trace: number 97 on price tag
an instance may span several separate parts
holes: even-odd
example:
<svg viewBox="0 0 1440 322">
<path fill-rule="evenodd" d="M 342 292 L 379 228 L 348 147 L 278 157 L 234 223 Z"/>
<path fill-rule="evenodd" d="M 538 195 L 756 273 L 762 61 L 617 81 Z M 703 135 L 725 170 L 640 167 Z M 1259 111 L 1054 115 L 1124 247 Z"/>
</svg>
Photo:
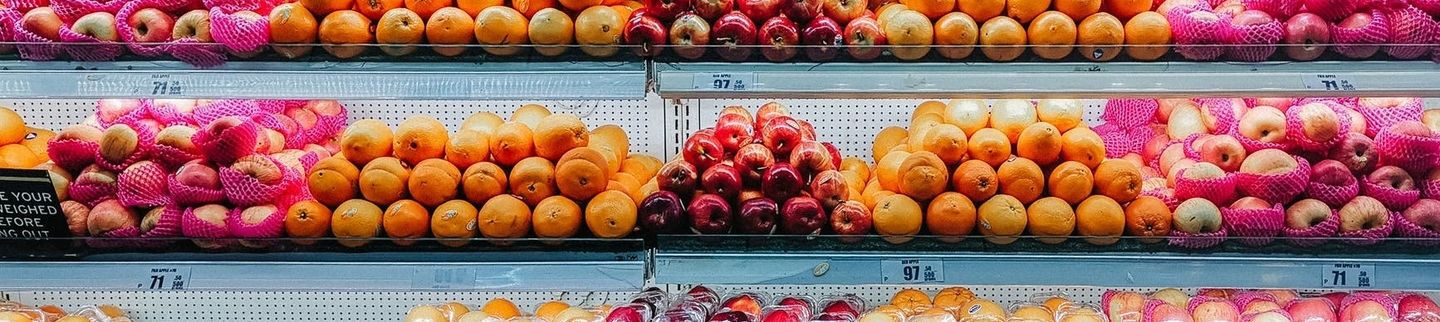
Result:
<svg viewBox="0 0 1440 322">
<path fill-rule="evenodd" d="M 901 259 L 899 260 L 886 260 L 881 263 L 882 283 L 888 283 L 913 284 L 944 282 L 943 262 L 938 260 Z"/>
<path fill-rule="evenodd" d="M 711 73 L 707 74 L 694 74 L 693 89 L 720 91 L 746 91 L 753 87 L 755 80 L 755 75 L 752 73 Z"/>
</svg>

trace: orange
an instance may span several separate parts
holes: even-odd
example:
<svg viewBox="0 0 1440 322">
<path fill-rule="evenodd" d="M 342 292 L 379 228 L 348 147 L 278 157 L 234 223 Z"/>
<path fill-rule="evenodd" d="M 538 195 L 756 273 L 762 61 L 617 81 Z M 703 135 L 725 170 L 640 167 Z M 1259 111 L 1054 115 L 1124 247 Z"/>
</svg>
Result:
<svg viewBox="0 0 1440 322">
<path fill-rule="evenodd" d="M 880 162 L 891 149 L 896 146 L 906 142 L 908 138 L 908 131 L 904 128 L 896 126 L 890 126 L 881 130 L 876 136 L 872 145 L 872 155 L 875 162 Z"/>
<path fill-rule="evenodd" d="M 333 12 L 350 9 L 354 4 L 354 0 L 304 0 L 297 2 L 311 12 L 321 15 L 327 15 Z"/>
<path fill-rule="evenodd" d="M 427 207 L 434 207 L 453 199 L 457 196 L 459 186 L 461 182 L 461 174 L 458 168 L 443 159 L 428 159 L 420 162 L 412 171 L 407 183 L 407 187 L 414 200 Z"/>
<path fill-rule="evenodd" d="M 563 196 L 552 196 L 542 200 L 535 206 L 532 223 L 535 236 L 543 238 L 567 238 L 575 235 L 580 228 L 582 217 L 580 206 L 570 199 Z"/>
<path fill-rule="evenodd" d="M 1015 148 L 1017 156 L 1029 159 L 1039 164 L 1046 165 L 1054 164 L 1059 159 L 1062 148 L 1062 134 L 1055 126 L 1045 122 L 1039 122 L 1027 126 L 1019 135 Z"/>
<path fill-rule="evenodd" d="M 987 21 L 1002 14 L 1006 8 L 1006 0 L 958 0 L 957 6 L 959 11 L 968 15 L 976 21 Z"/>
<path fill-rule="evenodd" d="M 286 3 L 275 7 L 271 11 L 268 19 L 270 34 L 270 42 L 277 53 L 288 58 L 296 58 L 306 55 L 313 47 L 309 45 L 316 43 L 318 25 L 316 17 L 304 5 L 293 3 Z"/>
<path fill-rule="evenodd" d="M 572 150 L 564 155 L 555 170 L 556 186 L 561 194 L 576 200 L 587 200 L 605 190 L 609 179 L 606 175 L 605 158 L 597 150 L 585 147 Z"/>
<path fill-rule="evenodd" d="M 1062 136 L 1062 158 L 1066 161 L 1076 161 L 1081 163 L 1092 169 L 1099 166 L 1101 162 L 1105 160 L 1106 155 L 1104 142 L 1097 133 L 1090 129 L 1085 127 L 1076 127 L 1065 132 Z"/>
<path fill-rule="evenodd" d="M 977 160 L 968 160 L 957 166 L 952 177 L 952 185 L 955 191 L 958 192 L 976 202 L 986 200 L 995 195 L 999 188 L 999 182 L 996 176 L 995 170 L 988 164 L 983 161 Z"/>
<path fill-rule="evenodd" d="M 527 235 L 531 227 L 531 210 L 525 202 L 511 195 L 500 195 L 489 200 L 481 207 L 477 216 L 478 226 L 480 233 L 487 238 L 519 238 Z"/>
<path fill-rule="evenodd" d="M 374 20 L 382 20 L 384 15 L 390 13 L 392 9 L 398 9 L 405 5 L 403 0 L 354 0 L 355 4 L 355 10 L 366 16 L 368 18 Z"/>
<path fill-rule="evenodd" d="M 424 40 L 424 20 L 414 12 L 403 8 L 386 11 L 380 19 L 376 27 L 376 43 L 384 45 L 380 47 L 381 51 L 391 56 L 403 56 L 412 53 L 416 50 L 416 46 L 403 46 L 418 44 Z M 379 0 L 365 0 L 369 1 L 381 1 Z"/>
<path fill-rule="evenodd" d="M 473 114 L 465 119 L 460 126 L 460 131 L 471 130 L 484 133 L 488 136 L 494 134 L 497 128 L 506 121 L 494 113 L 485 111 L 481 111 Z M 466 37 L 473 38 L 470 29 L 474 29 L 472 25 L 471 27 L 464 30 Z"/>
<path fill-rule="evenodd" d="M 1047 197 L 1035 201 L 1028 207 L 1027 214 L 1028 231 L 1031 235 L 1039 237 L 1051 237 L 1049 238 L 1036 238 L 1041 242 L 1049 244 L 1057 244 L 1065 241 L 1075 229 L 1076 214 L 1069 204 L 1064 200 L 1054 197 Z"/>
<path fill-rule="evenodd" d="M 573 12 L 577 12 L 582 11 L 590 7 L 594 6 L 605 5 L 604 1 L 598 0 L 560 0 L 559 2 L 563 8 Z"/>
<path fill-rule="evenodd" d="M 497 6 L 504 6 L 505 2 L 502 0 L 455 0 L 457 7 L 467 14 L 467 15 L 472 17 L 478 15 L 479 12 L 486 8 Z"/>
<path fill-rule="evenodd" d="M 318 32 L 318 41 L 323 44 L 322 48 L 334 56 L 341 59 L 348 59 L 362 54 L 366 49 L 363 45 L 373 43 L 374 38 L 371 20 L 358 12 L 351 10 L 339 10 L 326 15 L 319 25 Z"/>
<path fill-rule="evenodd" d="M 524 13 L 513 8 L 500 6 L 484 8 L 476 16 L 473 33 L 478 44 L 487 45 L 483 49 L 489 54 L 503 56 L 515 55 L 521 52 L 525 47 L 512 46 L 528 44 L 528 21 L 526 17 L 543 8 L 536 8 L 532 11 Z M 532 1 L 520 0 L 514 1 L 517 6 L 522 3 L 531 3 Z"/>
<path fill-rule="evenodd" d="M 596 149 L 602 152 L 606 158 L 606 163 L 607 171 L 611 174 L 622 171 L 625 162 L 630 158 L 629 151 L 630 148 L 628 135 L 625 130 L 617 125 L 607 124 L 598 127 L 591 131 L 589 147 Z M 659 161 L 651 158 L 655 163 L 659 165 Z M 645 178 L 653 175 L 653 172 L 648 175 L 644 175 Z M 636 173 L 637 177 L 646 173 Z"/>
<path fill-rule="evenodd" d="M 914 10 L 922 14 L 931 19 L 936 19 L 951 12 L 955 9 L 956 0 L 900 0 L 900 3 L 906 5 L 909 9 Z"/>
<path fill-rule="evenodd" d="M 9 144 L 0 147 L 0 167 L 20 168 L 29 169 L 43 162 L 42 160 L 29 149 L 23 145 L 19 144 Z"/>
<path fill-rule="evenodd" d="M 1031 160 L 1021 157 L 1013 157 L 1001 165 L 996 171 L 996 176 L 1000 184 L 1000 193 L 1012 196 L 1023 204 L 1027 204 L 1039 198 L 1044 191 L 1045 183 L 1044 174 L 1038 165 Z"/>
<path fill-rule="evenodd" d="M 327 206 L 337 206 L 347 200 L 354 198 L 357 192 L 357 182 L 361 172 L 349 161 L 341 157 L 331 157 L 320 160 L 312 167 L 307 178 L 307 184 L 314 199 Z"/>
<path fill-rule="evenodd" d="M 974 45 L 978 42 L 979 26 L 971 16 L 963 12 L 953 12 L 943 16 L 936 21 L 934 25 L 936 50 L 942 57 L 955 60 L 967 58 L 974 52 Z"/>
<path fill-rule="evenodd" d="M 1081 20 L 1100 11 L 1103 0 L 1054 0 L 1054 9 L 1068 16 L 1073 20 Z"/>
<path fill-rule="evenodd" d="M 408 118 L 400 124 L 396 131 L 392 150 L 395 156 L 410 165 L 415 165 L 423 160 L 444 157 L 445 147 L 449 140 L 445 126 L 438 120 L 432 117 L 424 115 L 416 115 Z"/>
<path fill-rule="evenodd" d="M 1113 14 L 1121 20 L 1127 20 L 1143 12 L 1149 11 L 1154 3 L 1152 0 L 1104 0 L 1102 11 Z"/>
<path fill-rule="evenodd" d="M 511 169 L 510 178 L 510 192 L 528 204 L 537 204 L 540 200 L 556 194 L 556 187 L 554 166 L 550 161 L 539 157 L 530 157 L 519 162 Z"/>
<path fill-rule="evenodd" d="M 893 56 L 902 60 L 915 60 L 925 57 L 929 52 L 934 41 L 934 26 L 929 18 L 915 10 L 901 10 L 888 20 L 883 20 L 882 27 L 891 46 L 890 50 Z"/>
<path fill-rule="evenodd" d="M 973 159 L 981 161 L 993 167 L 997 167 L 1011 157 L 1011 148 L 1009 139 L 1004 133 L 997 129 L 991 128 L 984 128 L 977 131 L 971 136 L 967 142 L 968 156 Z"/>
<path fill-rule="evenodd" d="M 462 46 L 442 46 L 446 45 L 467 45 L 474 42 L 474 19 L 463 10 L 447 7 L 434 12 L 426 22 L 426 40 L 433 45 L 432 50 L 443 56 L 456 56 L 461 54 L 467 49 Z M 471 121 L 476 116 L 472 116 L 462 125 L 462 129 L 471 128 Z M 495 131 L 495 127 L 490 127 L 491 132 Z M 497 122 L 494 126 L 499 127 Z M 482 114 L 477 112 L 477 116 Z"/>
<path fill-rule="evenodd" d="M 419 203 L 412 200 L 401 200 L 390 205 L 383 214 L 383 230 L 389 238 L 395 239 L 395 243 L 401 245 L 407 245 L 415 243 L 413 239 L 428 236 L 430 225 L 429 213 L 425 207 Z"/>
<path fill-rule="evenodd" d="M 625 193 L 620 191 L 611 190 L 600 193 L 590 200 L 585 209 L 585 219 L 587 228 L 595 235 L 602 238 L 622 238 L 635 230 L 637 219 L 637 207 L 633 199 Z"/>
<path fill-rule="evenodd" d="M 1123 24 L 1116 17 L 1106 13 L 1097 13 L 1083 20 L 1078 27 L 1078 49 L 1080 54 L 1091 61 L 1110 61 L 1119 55 L 1125 38 Z"/>
<path fill-rule="evenodd" d="M 445 160 L 451 163 L 458 168 L 467 168 L 474 164 L 488 160 L 490 156 L 488 143 L 489 139 L 487 133 L 473 130 L 460 130 L 450 137 L 446 145 L 444 153 Z"/>
<path fill-rule="evenodd" d="M 380 207 L 368 201 L 360 199 L 353 199 L 345 202 L 336 208 L 331 217 L 331 230 L 340 244 L 350 247 L 357 247 L 362 246 L 380 233 L 382 217 L 382 211 Z"/>
<path fill-rule="evenodd" d="M 501 165 L 510 166 L 514 165 L 521 160 L 534 155 L 534 147 L 530 127 L 518 122 L 511 121 L 503 124 L 497 129 L 495 134 L 489 138 L 489 149 L 495 162 Z"/>
<path fill-rule="evenodd" d="M 1142 238 L 1141 241 L 1148 242 L 1155 242 L 1162 241 L 1163 236 L 1168 236 L 1173 218 L 1172 212 L 1162 200 L 1151 196 L 1140 196 L 1128 204 L 1125 209 L 1126 232 L 1133 236 L 1141 236 L 1142 232 L 1155 231 L 1154 235 L 1162 238 Z"/>
<path fill-rule="evenodd" d="M 509 185 L 506 174 L 498 165 L 488 162 L 481 162 L 473 165 L 464 172 L 461 186 L 465 196 L 465 199 L 473 203 L 482 204 L 491 198 L 507 192 Z"/>
<path fill-rule="evenodd" d="M 575 18 L 575 42 L 583 47 L 580 48 L 588 55 L 596 57 L 607 57 L 615 55 L 619 49 L 616 45 L 620 44 L 621 32 L 625 25 L 627 17 L 622 16 L 618 10 L 607 6 L 595 6 L 584 10 Z"/>
<path fill-rule="evenodd" d="M 1018 199 L 1009 195 L 1002 194 L 992 197 L 978 207 L 977 224 L 980 234 L 985 235 L 986 240 L 996 244 L 1009 244 L 1015 241 L 1020 234 L 1026 230 L 1028 214 L 1025 206 Z"/>
<path fill-rule="evenodd" d="M 544 8 L 534 14 L 529 22 L 528 31 L 531 42 L 536 45 L 535 51 L 546 56 L 557 56 L 563 54 L 574 41 L 574 23 L 568 14 L 558 9 L 552 8 Z M 579 1 L 594 1 L 592 0 L 575 0 Z"/>
<path fill-rule="evenodd" d="M 407 186 L 411 172 L 400 160 L 392 157 L 383 157 L 374 160 L 367 164 L 361 171 L 358 183 L 361 193 L 365 199 L 380 205 L 387 205 L 391 203 L 408 197 L 408 191 Z"/>
<path fill-rule="evenodd" d="M 1147 11 L 1139 14 L 1129 19 L 1124 27 L 1126 50 L 1127 55 L 1133 59 L 1145 61 L 1155 60 L 1162 57 L 1168 52 L 1172 34 L 1171 26 L 1165 16 L 1152 11 Z"/>
<path fill-rule="evenodd" d="M 1004 309 L 993 301 L 981 298 L 973 300 L 966 304 L 964 308 L 957 310 L 957 320 L 964 321 L 1007 321 L 1008 318 Z"/>
<path fill-rule="evenodd" d="M 897 194 L 880 198 L 876 203 L 875 208 L 872 212 L 874 230 L 884 236 L 912 236 L 919 233 L 922 225 L 923 215 L 920 205 L 910 197 L 902 194 Z"/>
<path fill-rule="evenodd" d="M 925 226 L 931 234 L 946 236 L 964 236 L 969 234 L 973 231 L 976 220 L 976 211 L 974 203 L 965 195 L 955 192 L 945 192 L 936 197 L 929 203 L 925 216 Z"/>
<path fill-rule="evenodd" d="M 539 127 L 539 123 L 546 117 L 553 113 L 543 105 L 535 104 L 524 104 L 513 112 L 509 120 L 513 122 L 518 122 L 524 124 L 531 129 L 535 129 Z"/>
<path fill-rule="evenodd" d="M 511 0 L 511 7 L 516 11 L 523 14 L 527 18 L 532 16 L 539 11 L 546 8 L 557 8 L 557 0 Z"/>
<path fill-rule="evenodd" d="M 1070 54 L 1077 37 L 1077 27 L 1072 19 L 1059 11 L 1046 11 L 1038 16 L 1030 23 L 1027 38 L 1032 47 L 1032 51 L 1038 56 L 1045 59 L 1054 60 L 1062 59 Z"/>
<path fill-rule="evenodd" d="M 949 172 L 944 162 L 935 154 L 928 151 L 921 151 L 909 155 L 902 163 L 900 169 L 900 177 L 899 192 L 922 201 L 929 200 L 945 191 L 949 183 Z"/>
<path fill-rule="evenodd" d="M 1093 188 L 1093 176 L 1090 168 L 1076 161 L 1066 161 L 1055 167 L 1051 172 L 1048 178 L 1047 186 L 1049 193 L 1053 196 L 1063 200 L 1071 205 L 1077 204 L 1090 195 Z"/>
<path fill-rule="evenodd" d="M 1096 245 L 1108 245 L 1116 243 L 1124 231 L 1126 222 L 1124 209 L 1113 199 L 1100 195 L 1096 195 L 1083 200 L 1075 209 L 1078 234 L 1087 236 L 1086 241 Z"/>
<path fill-rule="evenodd" d="M 508 320 L 517 316 L 521 315 L 519 308 L 512 302 L 504 298 L 495 298 L 485 303 L 485 305 L 479 310 L 499 320 Z"/>
<path fill-rule="evenodd" d="M 916 311 L 917 308 L 928 307 L 933 304 L 931 299 L 925 292 L 914 289 L 907 288 L 899 291 L 891 297 L 890 304 L 907 311 Z"/>
<path fill-rule="evenodd" d="M 981 48 L 982 53 L 991 60 L 1004 62 L 1016 59 L 1024 52 L 1024 47 L 1027 43 L 1027 37 L 1025 29 L 1021 23 L 1010 17 L 1001 16 L 990 19 L 983 24 L 980 29 L 980 44 L 986 46 Z"/>
<path fill-rule="evenodd" d="M 1113 199 L 1118 202 L 1128 202 L 1135 199 L 1141 191 L 1143 180 L 1137 167 L 1129 162 L 1121 160 L 1106 160 L 1099 165 L 1094 172 L 1095 192 Z"/>
<path fill-rule="evenodd" d="M 910 153 L 905 151 L 895 151 L 886 155 L 884 159 L 877 163 L 877 177 L 882 189 L 894 192 L 899 192 L 902 178 L 901 170 L 905 160 L 909 157 Z"/>
<path fill-rule="evenodd" d="M 939 291 L 935 296 L 932 303 L 934 307 L 950 311 L 954 311 L 962 308 L 964 304 L 968 303 L 976 298 L 974 292 L 964 287 L 948 287 Z"/>
<path fill-rule="evenodd" d="M 27 133 L 21 143 L 40 159 L 42 163 L 50 161 L 49 158 L 48 147 L 49 141 L 55 137 L 56 133 L 48 130 L 31 127 L 27 127 L 26 130 Z"/>
<path fill-rule="evenodd" d="M 922 143 L 922 149 L 934 153 L 947 165 L 954 165 L 959 163 L 965 159 L 968 153 L 968 145 L 964 131 L 952 124 L 941 124 L 933 127 L 925 133 L 924 139 Z"/>
<path fill-rule="evenodd" d="M 325 236 L 330 231 L 331 225 L 331 210 L 319 202 L 314 200 L 305 200 L 294 204 L 288 209 L 284 224 L 286 236 L 297 238 L 316 238 Z"/>
<path fill-rule="evenodd" d="M 911 121 L 914 125 L 916 118 L 922 115 L 929 114 L 933 114 L 943 117 L 944 110 L 946 107 L 946 103 L 934 100 L 929 100 L 918 104 L 912 112 Z"/>
<path fill-rule="evenodd" d="M 464 200 L 450 200 L 436 207 L 430 219 L 431 230 L 434 236 L 439 239 L 442 244 L 453 246 L 459 246 L 463 245 L 471 238 L 475 236 L 478 223 L 478 210 L 470 203 Z"/>
<path fill-rule="evenodd" d="M 535 316 L 545 319 L 548 321 L 553 319 L 561 312 L 571 307 L 569 304 L 561 301 L 548 301 L 537 306 L 535 310 Z"/>
<path fill-rule="evenodd" d="M 452 7 L 453 4 L 453 0 L 404 0 L 404 7 L 412 10 L 422 18 L 427 19 L 441 8 Z"/>
<path fill-rule="evenodd" d="M 387 125 L 378 120 L 370 119 L 364 119 L 350 124 L 342 134 L 339 142 L 340 150 L 345 158 L 357 165 L 367 164 L 376 158 L 390 156 L 392 151 L 393 134 Z"/>
<path fill-rule="evenodd" d="M 1006 12 L 1007 16 L 1013 18 L 1022 24 L 1029 23 L 1041 13 L 1050 8 L 1051 0 L 1011 0 L 1006 2 L 1007 6 Z"/>
<path fill-rule="evenodd" d="M 572 114 L 554 114 L 544 118 L 534 132 L 534 142 L 536 154 L 549 160 L 556 161 L 567 152 L 574 148 L 587 146 L 590 138 L 590 133 L 583 122 L 576 116 Z"/>
<path fill-rule="evenodd" d="M 847 157 L 842 160 L 840 171 L 843 173 L 850 173 L 859 178 L 859 182 L 855 182 L 850 186 L 854 187 L 861 188 L 863 183 L 869 180 L 871 173 L 870 166 L 864 161 L 858 158 L 852 157 Z"/>
</svg>

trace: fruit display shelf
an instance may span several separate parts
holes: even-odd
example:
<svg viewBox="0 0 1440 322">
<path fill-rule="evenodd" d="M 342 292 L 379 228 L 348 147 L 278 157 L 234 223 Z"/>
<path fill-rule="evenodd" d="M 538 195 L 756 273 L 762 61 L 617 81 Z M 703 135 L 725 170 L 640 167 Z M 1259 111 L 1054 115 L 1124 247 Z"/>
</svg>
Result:
<svg viewBox="0 0 1440 322">
<path fill-rule="evenodd" d="M 285 99 L 329 98 L 338 99 L 456 99 L 642 99 L 646 96 L 647 70 L 645 61 L 608 61 L 410 62 L 232 62 L 219 67 L 202 69 L 177 61 L 60 62 L 0 61 L 0 97 L 20 99 L 47 98 L 252 98 Z"/>
<path fill-rule="evenodd" d="M 1422 248 L 1396 243 L 1366 247 L 1332 245 L 1302 248 L 1277 245 L 1262 248 L 1242 247 L 1230 241 L 1218 248 L 1201 251 L 1186 251 L 1127 238 L 1113 246 L 1094 246 L 1081 241 L 1078 237 L 1059 245 L 1047 245 L 1026 236 L 1011 245 L 996 245 L 977 238 L 958 240 L 924 236 L 901 239 L 878 237 L 814 236 L 661 235 L 654 253 L 654 281 L 663 284 L 843 285 L 888 284 L 998 285 L 1132 287 L 1215 287 L 1339 289 L 1440 289 L 1440 279 L 1433 273 L 1440 265 L 1435 248 Z"/>
<path fill-rule="evenodd" d="M 682 62 L 664 63 L 658 61 L 653 65 L 657 90 L 661 97 L 702 99 L 772 97 L 799 98 L 904 98 L 927 97 L 1086 98 L 1228 96 L 1433 96 L 1440 92 L 1436 81 L 1440 76 L 1440 66 L 1430 62 L 1369 62 L 1347 61 L 1244 63 L 1210 62 L 1120 62 L 1104 63 L 1082 62 L 1008 63 L 701 63 Z"/>
<path fill-rule="evenodd" d="M 303 246 L 287 240 L 257 241 L 268 245 L 242 252 L 216 253 L 188 247 L 189 242 L 175 243 L 165 250 L 130 248 L 80 250 L 52 244 L 47 247 L 11 240 L 0 247 L 7 254 L 0 263 L 0 290 L 200 290 L 223 291 L 256 290 L 310 290 L 393 291 L 446 290 L 573 290 L 579 285 L 591 290 L 634 290 L 645 284 L 647 254 L 642 239 L 568 239 L 562 242 L 538 239 L 521 239 L 486 242 L 478 240 L 465 247 L 446 247 L 432 241 L 420 241 L 414 245 L 399 247 L 382 238 L 363 248 L 343 248 L 331 240 L 321 240 L 315 245 Z M 76 238 L 60 242 L 119 242 L 113 239 Z"/>
</svg>

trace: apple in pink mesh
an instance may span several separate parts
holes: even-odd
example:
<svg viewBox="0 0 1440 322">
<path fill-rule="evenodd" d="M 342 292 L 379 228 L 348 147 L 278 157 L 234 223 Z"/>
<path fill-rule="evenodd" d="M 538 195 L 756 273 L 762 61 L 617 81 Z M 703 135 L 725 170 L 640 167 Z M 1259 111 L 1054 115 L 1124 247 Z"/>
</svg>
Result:
<svg viewBox="0 0 1440 322">
<path fill-rule="evenodd" d="M 1426 296 L 1421 294 L 1408 294 L 1400 297 L 1398 308 L 1399 317 L 1404 321 L 1440 321 L 1440 307 L 1433 300 Z"/>
<path fill-rule="evenodd" d="M 20 24 L 21 28 L 51 41 L 61 41 L 59 30 L 64 24 L 61 18 L 50 7 L 39 7 L 27 11 L 21 19 Z"/>
<path fill-rule="evenodd" d="M 1296 115 L 1301 125 L 1302 133 L 1294 133 L 1307 140 L 1313 142 L 1330 142 L 1345 134 L 1344 128 L 1341 122 L 1340 115 L 1328 105 L 1323 103 L 1308 103 L 1294 108 L 1299 109 Z"/>
<path fill-rule="evenodd" d="M 1337 322 L 1336 312 L 1337 308 L 1329 299 L 1323 298 L 1305 298 L 1303 299 L 1298 299 L 1286 307 L 1286 311 L 1290 314 L 1293 321 L 1316 322 Z"/>
<path fill-rule="evenodd" d="M 1359 300 L 1344 306 L 1339 313 L 1339 317 L 1340 321 L 1354 321 L 1358 322 L 1369 321 L 1393 321 L 1396 317 L 1391 315 L 1393 308 L 1387 308 L 1386 305 L 1394 305 L 1395 302 L 1383 303 L 1381 298 L 1370 299 L 1368 298 Z M 1356 296 L 1356 293 L 1350 296 Z M 1377 297 L 1382 297 L 1385 295 L 1381 295 Z"/>
<path fill-rule="evenodd" d="M 1269 143 L 1281 143 L 1285 142 L 1286 132 L 1286 123 L 1284 114 L 1276 108 L 1265 106 L 1259 106 L 1248 111 L 1240 118 L 1238 126 L 1239 134 L 1251 140 Z"/>
<path fill-rule="evenodd" d="M 1349 132 L 1346 136 L 1335 148 L 1331 150 L 1328 156 L 1330 159 L 1337 160 L 1343 164 L 1353 173 L 1362 173 L 1369 172 L 1374 166 L 1378 159 L 1373 140 L 1361 133 Z"/>
<path fill-rule="evenodd" d="M 113 42 L 119 40 L 120 36 L 116 28 L 116 19 L 113 14 L 106 12 L 93 12 L 85 15 L 76 20 L 72 25 L 71 29 L 76 33 L 94 38 L 97 40 Z"/>
<path fill-rule="evenodd" d="M 140 219 L 137 215 L 131 208 L 123 206 L 119 201 L 113 199 L 100 202 L 92 207 L 87 218 L 87 229 L 90 236 L 101 236 L 107 233 L 124 229 L 138 228 Z"/>
<path fill-rule="evenodd" d="M 1381 227 L 1388 222 L 1390 214 L 1387 208 L 1379 201 L 1373 198 L 1366 196 L 1358 196 L 1339 210 L 1340 221 L 1340 230 L 1342 233 L 1366 230 Z"/>
<path fill-rule="evenodd" d="M 1288 45 L 1284 51 L 1291 59 L 1299 61 L 1307 61 L 1316 59 L 1323 55 L 1328 44 L 1332 43 L 1330 24 L 1324 19 L 1317 15 L 1310 13 L 1300 13 L 1289 18 L 1285 24 L 1285 31 L 1283 42 Z"/>
<path fill-rule="evenodd" d="M 1421 199 L 1405 210 L 1402 214 L 1406 220 L 1426 230 L 1433 232 L 1440 233 L 1440 200 L 1430 199 Z"/>
<path fill-rule="evenodd" d="M 1304 199 L 1291 204 L 1286 210 L 1286 217 L 1285 222 L 1287 227 L 1291 229 L 1302 230 L 1316 226 L 1330 219 L 1332 212 L 1331 208 L 1325 203 L 1315 199 Z"/>
<path fill-rule="evenodd" d="M 1240 313 L 1234 304 L 1228 300 L 1212 300 L 1203 302 L 1193 306 L 1192 317 L 1195 322 L 1227 322 L 1239 321 Z"/>
<path fill-rule="evenodd" d="M 132 41 L 140 43 L 159 43 L 169 41 L 171 38 L 175 23 L 175 19 L 161 10 L 154 8 L 145 8 L 134 12 L 128 18 L 126 23 L 131 29 L 127 31 L 132 33 Z"/>
<path fill-rule="evenodd" d="M 1214 164 L 1227 172 L 1233 172 L 1239 170 L 1240 166 L 1247 155 L 1246 151 L 1239 141 L 1233 137 L 1228 135 L 1216 135 L 1209 139 L 1204 141 L 1198 149 L 1201 157 L 1200 161 L 1202 161 Z"/>
<path fill-rule="evenodd" d="M 1243 197 L 1237 200 L 1230 205 L 1230 208 L 1235 209 L 1266 209 L 1271 208 L 1271 204 L 1263 199 L 1246 196 L 1248 197 Z"/>
<path fill-rule="evenodd" d="M 1366 181 L 1376 185 L 1386 187 L 1400 191 L 1415 191 L 1416 187 L 1414 179 L 1404 170 L 1395 166 L 1384 166 L 1378 168 L 1370 174 L 1366 176 Z"/>
</svg>

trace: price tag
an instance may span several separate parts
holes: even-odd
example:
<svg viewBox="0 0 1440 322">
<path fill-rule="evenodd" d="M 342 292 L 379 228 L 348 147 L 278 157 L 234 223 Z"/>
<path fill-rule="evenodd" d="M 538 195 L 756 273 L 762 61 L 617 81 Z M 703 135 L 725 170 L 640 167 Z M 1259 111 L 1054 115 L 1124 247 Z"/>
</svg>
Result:
<svg viewBox="0 0 1440 322">
<path fill-rule="evenodd" d="M 149 290 L 182 290 L 186 289 L 191 281 L 191 271 L 190 267 L 178 266 L 163 266 L 159 267 L 151 267 L 146 269 L 137 276 L 136 289 Z"/>
<path fill-rule="evenodd" d="M 1347 77 L 1343 75 L 1331 74 L 1313 74 L 1302 76 L 1302 82 L 1306 89 L 1326 91 L 1356 91 L 1356 84 Z"/>
<path fill-rule="evenodd" d="M 1322 288 L 1336 288 L 1357 289 L 1372 288 L 1376 277 L 1374 264 L 1339 263 L 1324 265 L 1320 271 Z"/>
<path fill-rule="evenodd" d="M 136 91 L 140 94 L 148 94 L 154 96 L 178 96 L 185 95 L 185 90 L 187 85 L 184 77 L 180 75 L 168 74 L 152 74 L 146 79 L 139 82 Z"/>
<path fill-rule="evenodd" d="M 719 91 L 746 91 L 752 89 L 757 77 L 752 73 L 710 73 L 708 74 L 695 74 L 694 77 L 693 89 Z"/>
<path fill-rule="evenodd" d="M 881 264 L 882 282 L 889 283 L 909 284 L 942 282 L 944 281 L 943 262 L 939 260 L 900 259 L 902 260 L 884 260 Z"/>
<path fill-rule="evenodd" d="M 416 268 L 414 277 L 412 279 L 412 287 L 419 289 L 472 289 L 477 287 L 477 273 L 473 268 L 459 267 L 436 267 L 434 268 Z"/>
</svg>

